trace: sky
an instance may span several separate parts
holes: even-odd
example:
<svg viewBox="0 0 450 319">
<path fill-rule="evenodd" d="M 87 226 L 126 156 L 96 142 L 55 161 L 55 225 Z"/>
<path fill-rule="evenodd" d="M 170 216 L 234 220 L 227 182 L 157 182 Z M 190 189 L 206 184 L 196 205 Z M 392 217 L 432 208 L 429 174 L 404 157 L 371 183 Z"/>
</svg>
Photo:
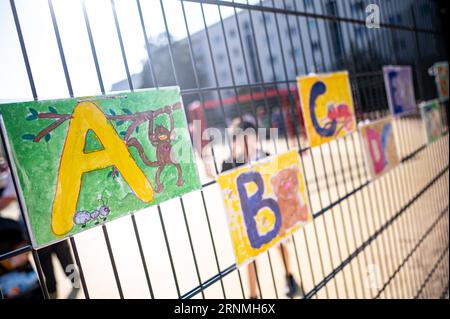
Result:
<svg viewBox="0 0 450 319">
<path fill-rule="evenodd" d="M 16 7 L 39 99 L 62 98 L 69 96 L 50 14 L 48 0 L 15 0 Z M 81 0 L 52 0 L 53 5 L 71 80 L 75 96 L 98 95 L 100 91 L 83 14 Z M 0 0 L 0 100 L 31 100 L 32 96 L 9 0 Z M 126 78 L 126 74 L 122 58 L 113 15 L 111 0 L 86 0 L 86 7 L 105 88 L 108 92 L 112 84 Z M 128 63 L 132 74 L 140 72 L 147 54 L 136 1 L 132 0 L 114 0 Z M 140 0 L 146 30 L 148 37 L 155 37 L 165 31 L 162 9 L 159 0 Z M 175 40 L 184 38 L 187 34 L 180 0 L 164 0 L 163 4 L 169 31 Z M 189 30 L 191 34 L 204 28 L 200 4 L 184 2 Z M 214 5 L 203 5 L 207 25 L 213 24 L 220 20 L 218 7 Z M 222 18 L 226 18 L 234 13 L 233 8 L 221 7 Z"/>
</svg>

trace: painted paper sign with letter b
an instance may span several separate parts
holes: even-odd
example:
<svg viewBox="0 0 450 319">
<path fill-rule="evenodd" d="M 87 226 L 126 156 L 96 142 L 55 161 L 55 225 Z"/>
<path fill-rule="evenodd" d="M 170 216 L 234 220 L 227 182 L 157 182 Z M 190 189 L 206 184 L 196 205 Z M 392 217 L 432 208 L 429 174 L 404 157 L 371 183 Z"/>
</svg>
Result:
<svg viewBox="0 0 450 319">
<path fill-rule="evenodd" d="M 229 227 L 237 264 L 242 265 L 250 261 L 300 228 L 302 224 L 309 222 L 312 218 L 307 200 L 304 180 L 298 152 L 291 151 L 280 155 L 266 159 L 251 166 L 244 166 L 222 174 L 218 178 L 218 183 L 221 188 L 225 206 L 228 217 Z"/>
</svg>

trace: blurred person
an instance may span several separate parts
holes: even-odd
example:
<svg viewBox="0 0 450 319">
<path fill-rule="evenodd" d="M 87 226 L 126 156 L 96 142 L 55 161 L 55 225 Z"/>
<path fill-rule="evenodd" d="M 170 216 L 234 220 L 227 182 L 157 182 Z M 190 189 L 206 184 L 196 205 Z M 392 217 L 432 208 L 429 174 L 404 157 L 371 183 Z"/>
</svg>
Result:
<svg viewBox="0 0 450 319">
<path fill-rule="evenodd" d="M 29 261 L 29 251 L 5 260 L 0 261 L 0 289 L 3 297 L 14 299 L 42 299 L 42 295 L 37 275 L 33 269 Z M 9 219 L 0 217 L 0 255 L 13 251 L 22 247 L 27 244 L 21 225 L 16 221 Z"/>
<path fill-rule="evenodd" d="M 0 212 L 4 209 L 11 203 L 16 200 L 16 195 L 13 181 L 6 160 L 2 157 L 0 157 Z"/>
<path fill-rule="evenodd" d="M 232 142 L 232 152 L 231 157 L 223 162 L 222 167 L 222 172 L 227 171 L 250 162 L 256 161 L 271 155 L 258 148 L 257 129 L 252 118 L 247 117 L 243 117 L 242 122 L 239 118 L 232 121 L 230 129 L 231 129 L 235 138 Z M 303 288 L 297 284 L 292 274 L 290 263 L 290 257 L 288 252 L 284 245 L 280 243 L 279 248 L 285 270 L 286 286 L 286 297 L 293 298 L 297 296 L 302 297 L 304 296 Z M 256 261 L 254 261 L 247 266 L 250 292 L 250 299 L 257 299 L 258 297 L 256 271 L 255 273 Z"/>
<path fill-rule="evenodd" d="M 57 289 L 57 281 L 56 279 L 53 261 L 53 255 L 57 258 L 62 268 L 64 273 L 71 281 L 73 286 L 71 291 L 67 297 L 69 299 L 75 299 L 79 291 L 78 282 L 78 273 L 75 266 L 73 269 L 73 273 L 69 273 L 69 266 L 74 265 L 74 263 L 67 239 L 62 241 L 45 247 L 38 250 L 39 257 L 41 265 L 45 278 L 48 293 L 51 299 L 56 299 L 59 297 Z"/>
<path fill-rule="evenodd" d="M 50 298 L 55 299 L 58 297 L 57 288 L 57 281 L 55 275 L 52 256 L 55 255 L 59 261 L 67 277 L 68 275 L 66 271 L 68 266 L 74 264 L 69 245 L 66 240 L 43 248 L 38 250 L 39 257 L 43 272 L 45 276 L 47 288 Z M 17 200 L 15 189 L 11 174 L 5 159 L 1 158 L 0 163 L 2 182 L 0 201 L 0 212 L 8 206 L 12 202 Z M 17 223 L 21 228 L 23 232 L 27 230 L 21 215 L 19 215 L 19 220 Z M 79 290 L 78 288 L 74 287 L 68 297 L 70 299 L 75 298 Z M 72 273 L 73 278 L 78 278 L 76 270 L 74 267 L 74 273 Z"/>
</svg>

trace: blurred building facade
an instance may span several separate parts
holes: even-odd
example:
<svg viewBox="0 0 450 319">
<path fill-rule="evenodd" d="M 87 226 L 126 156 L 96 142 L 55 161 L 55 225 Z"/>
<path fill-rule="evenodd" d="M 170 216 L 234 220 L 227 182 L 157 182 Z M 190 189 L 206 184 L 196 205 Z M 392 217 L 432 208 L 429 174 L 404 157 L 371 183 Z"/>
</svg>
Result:
<svg viewBox="0 0 450 319">
<path fill-rule="evenodd" d="M 174 41 L 163 34 L 156 40 L 149 39 L 149 57 L 141 73 L 133 75 L 134 88 L 148 88 L 162 86 L 179 85 L 184 92 L 183 97 L 186 106 L 195 101 L 219 100 L 248 93 L 247 85 L 264 84 L 259 90 L 286 89 L 294 87 L 297 76 L 314 72 L 337 70 L 349 70 L 350 74 L 378 71 L 394 57 L 398 64 L 414 65 L 417 70 L 416 78 L 426 77 L 426 69 L 443 55 L 443 44 L 438 41 L 439 37 L 428 33 L 412 32 L 407 28 L 440 30 L 437 4 L 426 0 L 385 1 L 378 5 L 381 23 L 404 26 L 401 30 L 388 28 L 372 29 L 361 23 L 352 23 L 351 19 L 365 21 L 368 15 L 366 10 L 371 1 L 355 0 L 344 1 L 330 0 L 319 1 L 305 0 L 271 1 L 261 1 L 260 6 L 274 8 L 279 10 L 306 13 L 301 15 L 284 15 L 252 10 L 236 9 L 236 13 L 182 39 Z M 112 91 L 129 89 L 127 79 L 113 85 Z M 332 17 L 345 17 L 350 21 L 337 21 Z M 205 92 L 198 94 L 199 87 Z M 363 88 L 365 81 L 359 81 Z M 418 43 L 428 43 L 419 47 Z"/>
</svg>

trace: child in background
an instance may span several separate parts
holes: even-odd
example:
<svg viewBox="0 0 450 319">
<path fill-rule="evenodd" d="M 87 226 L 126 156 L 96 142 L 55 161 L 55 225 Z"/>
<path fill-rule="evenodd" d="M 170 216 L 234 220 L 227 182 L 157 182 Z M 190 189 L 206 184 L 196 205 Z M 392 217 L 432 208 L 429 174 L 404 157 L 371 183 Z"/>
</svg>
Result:
<svg viewBox="0 0 450 319">
<path fill-rule="evenodd" d="M 242 121 L 239 119 L 235 119 L 232 123 L 231 128 L 236 139 L 232 143 L 232 157 L 222 163 L 222 172 L 232 169 L 250 162 L 256 161 L 268 156 L 270 155 L 260 150 L 257 145 L 257 128 L 249 119 L 245 119 Z M 302 287 L 299 287 L 292 274 L 289 259 L 289 253 L 281 243 L 279 247 L 285 269 L 286 283 L 286 297 L 293 298 L 297 296 L 303 297 L 304 293 Z M 248 270 L 250 293 L 250 299 L 257 299 L 258 297 L 256 276 L 255 269 L 256 264 L 253 263 L 248 264 Z"/>
<path fill-rule="evenodd" d="M 0 289 L 4 298 L 38 299 L 42 299 L 42 295 L 37 276 L 30 264 L 29 259 L 29 252 L 17 255 L 6 260 L 0 261 Z M 0 255 L 10 252 L 22 247 L 26 244 L 21 225 L 17 222 L 13 220 L 0 217 Z"/>
<path fill-rule="evenodd" d="M 69 245 L 67 239 L 38 250 L 39 257 L 43 272 L 46 280 L 47 290 L 51 299 L 58 299 L 57 284 L 52 256 L 56 256 L 67 277 L 71 276 L 74 280 L 78 278 L 78 272 L 76 267 L 70 275 L 67 271 L 69 266 L 74 264 Z M 4 228 L 2 238 L 6 241 L 1 243 L 5 253 L 20 247 L 19 235 L 21 239 L 23 233 L 27 230 L 23 220 L 19 214 L 18 221 L 2 218 L 1 221 L 4 225 L 9 225 L 8 231 Z M 0 212 L 7 207 L 11 203 L 17 200 L 16 194 L 12 177 L 6 161 L 0 157 L 0 170 L 2 181 L 0 188 Z M 20 282 L 28 281 L 31 283 L 34 279 L 32 274 L 37 275 L 33 272 L 10 272 L 15 269 L 14 257 L 9 261 L 2 262 L 4 270 L 0 269 L 0 274 L 1 278 L 0 285 L 7 287 L 12 284 L 13 289 L 16 281 L 20 279 Z M 69 299 L 75 299 L 80 289 L 74 285 L 71 291 L 67 297 Z M 11 230 L 12 223 L 17 223 L 18 230 Z M 12 244 L 8 244 L 10 240 L 15 240 Z M 28 257 L 27 253 L 22 258 Z"/>
</svg>

